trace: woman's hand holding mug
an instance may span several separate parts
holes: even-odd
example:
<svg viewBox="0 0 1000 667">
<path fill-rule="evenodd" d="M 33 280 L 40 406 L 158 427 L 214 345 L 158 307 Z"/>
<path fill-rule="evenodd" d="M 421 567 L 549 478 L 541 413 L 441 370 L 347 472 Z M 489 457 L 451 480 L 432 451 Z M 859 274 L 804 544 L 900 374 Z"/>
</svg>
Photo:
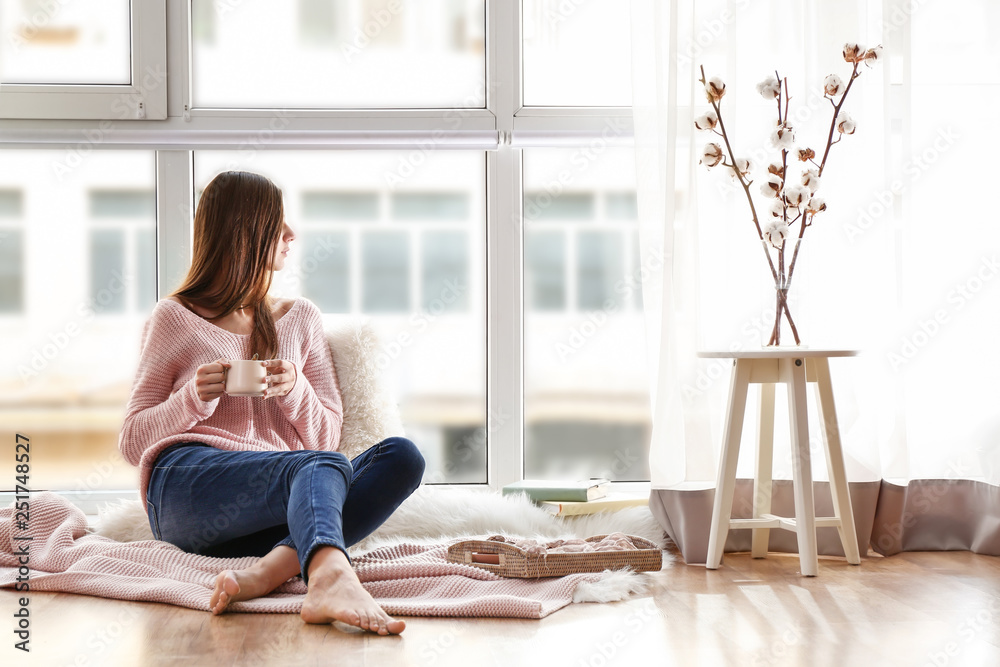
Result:
<svg viewBox="0 0 1000 667">
<path fill-rule="evenodd" d="M 276 397 L 286 395 L 291 391 L 295 384 L 297 376 L 297 370 L 294 364 L 286 360 L 276 359 L 272 359 L 264 362 L 268 372 L 268 387 L 264 395 L 264 398 Z"/>
<path fill-rule="evenodd" d="M 222 395 L 225 389 L 225 372 L 231 365 L 228 360 L 220 358 L 212 362 L 199 366 L 196 371 L 195 380 L 197 394 L 202 401 L 208 402 Z"/>
</svg>

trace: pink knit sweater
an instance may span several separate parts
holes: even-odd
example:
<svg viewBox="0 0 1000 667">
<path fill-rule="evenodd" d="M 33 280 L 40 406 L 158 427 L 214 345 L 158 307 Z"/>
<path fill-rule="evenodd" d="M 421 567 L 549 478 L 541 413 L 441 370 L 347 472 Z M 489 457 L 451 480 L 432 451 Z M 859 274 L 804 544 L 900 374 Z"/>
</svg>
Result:
<svg viewBox="0 0 1000 667">
<path fill-rule="evenodd" d="M 169 445 L 185 441 L 201 442 L 220 449 L 235 451 L 316 450 L 337 450 L 340 443 L 343 410 L 339 387 L 319 309 L 311 302 L 300 297 L 276 323 L 279 349 L 275 357 L 289 361 L 298 369 L 296 383 L 287 395 L 272 398 L 224 396 L 205 402 L 198 397 L 194 381 L 197 367 L 220 358 L 244 360 L 250 335 L 232 333 L 213 324 L 173 300 L 163 299 L 157 303 L 142 332 L 140 359 L 119 439 L 119 448 L 127 461 L 140 467 L 140 497 L 146 509 L 146 493 L 155 457 Z"/>
</svg>

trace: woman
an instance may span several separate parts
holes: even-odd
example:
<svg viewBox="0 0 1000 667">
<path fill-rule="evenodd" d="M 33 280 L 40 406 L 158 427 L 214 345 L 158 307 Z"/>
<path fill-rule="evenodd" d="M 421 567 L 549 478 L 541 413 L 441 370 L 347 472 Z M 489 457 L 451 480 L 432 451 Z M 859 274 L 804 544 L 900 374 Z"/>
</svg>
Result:
<svg viewBox="0 0 1000 667">
<path fill-rule="evenodd" d="M 157 304 L 143 331 L 140 361 L 118 444 L 126 460 L 140 467 L 140 492 L 154 536 L 190 552 L 220 557 L 263 556 L 249 569 L 219 573 L 209 605 L 219 615 L 230 602 L 263 596 L 300 572 L 309 589 L 300 615 L 307 623 L 328 623 L 337 620 L 383 635 L 402 632 L 405 622 L 391 619 L 366 592 L 352 569 L 346 548 L 373 532 L 419 485 L 425 463 L 411 440 L 390 436 L 350 461 L 339 451 L 343 409 L 335 372 L 318 308 L 306 299 L 276 300 L 268 295 L 273 271 L 282 270 L 293 234 L 284 219 L 281 191 L 268 179 L 245 171 L 220 173 L 204 190 L 195 214 L 193 260 L 183 286 Z M 267 370 L 263 397 L 229 396 L 224 393 L 228 359 L 251 359 L 256 352 Z"/>
</svg>

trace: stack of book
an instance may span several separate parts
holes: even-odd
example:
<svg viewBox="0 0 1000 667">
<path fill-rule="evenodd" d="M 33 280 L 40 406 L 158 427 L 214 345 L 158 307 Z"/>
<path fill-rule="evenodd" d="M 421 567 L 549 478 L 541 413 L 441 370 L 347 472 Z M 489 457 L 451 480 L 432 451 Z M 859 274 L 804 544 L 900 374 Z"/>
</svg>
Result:
<svg viewBox="0 0 1000 667">
<path fill-rule="evenodd" d="M 611 511 L 648 504 L 648 495 L 642 495 L 610 492 L 610 481 L 606 479 L 588 479 L 573 481 L 528 480 L 512 483 L 502 488 L 503 496 L 521 493 L 526 495 L 539 506 L 552 514 L 562 516 L 588 514 L 605 511 Z"/>
</svg>

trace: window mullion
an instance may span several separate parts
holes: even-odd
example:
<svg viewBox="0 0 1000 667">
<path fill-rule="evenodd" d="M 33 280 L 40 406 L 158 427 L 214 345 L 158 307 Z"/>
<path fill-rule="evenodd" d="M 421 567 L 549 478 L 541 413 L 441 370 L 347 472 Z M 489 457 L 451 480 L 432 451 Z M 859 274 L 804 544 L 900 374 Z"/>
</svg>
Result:
<svg viewBox="0 0 1000 667">
<path fill-rule="evenodd" d="M 156 215 L 157 299 L 163 298 L 179 285 L 186 273 L 191 261 L 193 218 L 193 152 L 184 150 L 162 150 L 156 152 Z"/>
<path fill-rule="evenodd" d="M 521 153 L 502 140 L 499 149 L 487 153 L 488 259 L 487 287 L 488 329 L 488 411 L 487 415 L 488 481 L 494 490 L 523 477 L 523 397 L 521 212 Z M 490 1 L 488 5 L 488 37 L 487 54 L 488 108 L 495 115 L 499 136 L 509 139 L 513 126 L 514 115 L 521 105 L 520 64 L 520 2 Z"/>
</svg>

